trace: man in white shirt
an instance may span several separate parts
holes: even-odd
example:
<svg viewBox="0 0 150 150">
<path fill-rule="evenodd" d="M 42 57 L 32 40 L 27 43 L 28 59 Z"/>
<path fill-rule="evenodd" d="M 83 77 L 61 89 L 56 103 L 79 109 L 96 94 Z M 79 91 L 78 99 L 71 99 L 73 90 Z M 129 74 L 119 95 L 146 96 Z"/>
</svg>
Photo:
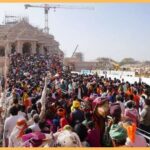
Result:
<svg viewBox="0 0 150 150">
<path fill-rule="evenodd" d="M 5 147 L 8 147 L 8 139 L 12 131 L 15 126 L 17 121 L 18 121 L 19 118 L 24 118 L 22 116 L 18 115 L 18 108 L 16 106 L 12 106 L 9 110 L 10 116 L 7 118 L 6 119 L 4 125 L 3 139 L 3 143 Z"/>
<path fill-rule="evenodd" d="M 33 132 L 40 131 L 41 131 L 38 124 L 40 119 L 39 115 L 37 114 L 36 113 L 33 117 L 33 119 L 34 123 L 28 127 L 31 129 L 32 129 Z"/>
<path fill-rule="evenodd" d="M 147 97 L 147 95 L 143 94 L 142 94 L 140 98 L 139 104 L 140 104 L 139 112 L 140 114 L 145 105 L 145 100 Z"/>
<path fill-rule="evenodd" d="M 12 132 L 9 138 L 9 146 L 7 147 L 21 147 L 22 145 L 22 139 L 21 139 L 23 135 L 26 128 L 27 128 L 27 124 L 25 119 L 19 119 L 17 122 L 16 126 L 14 127 Z"/>
</svg>

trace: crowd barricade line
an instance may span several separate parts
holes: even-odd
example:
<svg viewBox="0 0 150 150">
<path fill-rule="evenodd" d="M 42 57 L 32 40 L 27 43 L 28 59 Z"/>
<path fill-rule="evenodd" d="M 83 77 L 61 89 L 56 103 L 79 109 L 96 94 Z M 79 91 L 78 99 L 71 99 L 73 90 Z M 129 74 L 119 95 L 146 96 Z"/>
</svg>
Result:
<svg viewBox="0 0 150 150">
<path fill-rule="evenodd" d="M 148 143 L 147 143 L 150 148 L 150 136 L 148 136 L 144 134 L 139 131 L 136 131 L 137 133 L 149 141 Z M 144 131 L 144 130 L 143 129 L 143 131 Z M 150 134 L 150 133 L 149 132 L 149 134 Z"/>
<path fill-rule="evenodd" d="M 145 133 L 146 134 L 150 135 L 150 133 L 145 131 L 146 130 L 143 130 L 139 128 L 137 128 L 138 130 Z"/>
</svg>

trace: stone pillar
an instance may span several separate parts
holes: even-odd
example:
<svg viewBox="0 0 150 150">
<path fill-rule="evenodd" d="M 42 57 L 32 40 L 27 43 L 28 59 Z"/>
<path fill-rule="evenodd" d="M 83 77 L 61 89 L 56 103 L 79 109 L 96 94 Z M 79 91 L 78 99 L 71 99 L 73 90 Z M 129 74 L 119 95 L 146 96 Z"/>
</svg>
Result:
<svg viewBox="0 0 150 150">
<path fill-rule="evenodd" d="M 42 49 L 42 45 L 40 43 L 39 48 L 39 54 L 43 54 L 41 53 Z"/>
<path fill-rule="evenodd" d="M 8 41 L 5 46 L 5 54 L 7 57 L 10 52 L 10 43 Z"/>
<path fill-rule="evenodd" d="M 17 41 L 16 52 L 22 54 L 23 43 L 21 41 Z"/>
<path fill-rule="evenodd" d="M 39 52 L 40 54 L 44 54 L 44 48 L 42 47 L 45 47 L 41 44 L 39 48 Z"/>
<path fill-rule="evenodd" d="M 36 42 L 31 42 L 31 53 L 34 54 L 36 53 Z"/>
</svg>

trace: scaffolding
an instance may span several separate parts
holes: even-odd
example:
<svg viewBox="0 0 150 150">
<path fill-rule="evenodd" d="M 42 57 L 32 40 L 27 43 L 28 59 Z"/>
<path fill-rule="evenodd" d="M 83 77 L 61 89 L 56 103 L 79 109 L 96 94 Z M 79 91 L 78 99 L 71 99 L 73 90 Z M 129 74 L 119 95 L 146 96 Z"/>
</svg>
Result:
<svg viewBox="0 0 150 150">
<path fill-rule="evenodd" d="M 12 25 L 16 24 L 21 21 L 24 20 L 28 22 L 29 22 L 29 20 L 27 16 L 21 16 L 9 15 L 5 15 L 4 21 L 4 25 Z"/>
</svg>

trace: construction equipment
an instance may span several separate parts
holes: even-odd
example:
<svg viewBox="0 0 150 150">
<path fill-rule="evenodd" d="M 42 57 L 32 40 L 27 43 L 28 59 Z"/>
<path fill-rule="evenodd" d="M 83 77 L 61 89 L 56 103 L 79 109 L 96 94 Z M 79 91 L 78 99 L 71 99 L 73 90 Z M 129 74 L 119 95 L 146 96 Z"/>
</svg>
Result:
<svg viewBox="0 0 150 150">
<path fill-rule="evenodd" d="M 112 64 L 114 68 L 116 71 L 120 69 L 120 65 L 116 63 L 112 62 Z"/>
<path fill-rule="evenodd" d="M 30 7 L 41 8 L 45 9 L 44 10 L 45 18 L 45 28 L 44 29 L 45 33 L 49 33 L 48 18 L 48 13 L 50 9 L 53 9 L 55 12 L 57 8 L 66 9 L 85 9 L 92 10 L 95 8 L 89 7 L 78 7 L 70 6 L 56 5 L 51 5 L 47 4 L 41 5 L 33 5 L 28 4 L 24 5 L 26 10 L 27 9 Z"/>
<path fill-rule="evenodd" d="M 72 55 L 72 57 L 73 57 L 79 45 L 77 45 Z"/>
<path fill-rule="evenodd" d="M 71 56 L 69 61 L 67 62 L 65 67 L 66 67 L 68 71 L 70 71 L 74 70 L 75 66 L 74 62 L 75 64 L 74 60 L 75 62 L 75 59 L 72 59 L 75 54 L 77 50 L 79 45 L 78 44 L 75 48 L 75 49 L 72 54 L 72 56 Z"/>
<path fill-rule="evenodd" d="M 5 15 L 4 22 L 2 22 L 6 25 L 13 25 L 21 21 L 22 20 L 26 20 L 28 23 L 28 17 L 24 16 L 23 17 L 19 16 L 9 15 Z"/>
<path fill-rule="evenodd" d="M 114 60 L 109 59 L 109 63 L 113 66 L 113 69 L 117 71 L 118 70 L 120 69 L 120 65 L 116 62 L 112 61 Z"/>
</svg>

